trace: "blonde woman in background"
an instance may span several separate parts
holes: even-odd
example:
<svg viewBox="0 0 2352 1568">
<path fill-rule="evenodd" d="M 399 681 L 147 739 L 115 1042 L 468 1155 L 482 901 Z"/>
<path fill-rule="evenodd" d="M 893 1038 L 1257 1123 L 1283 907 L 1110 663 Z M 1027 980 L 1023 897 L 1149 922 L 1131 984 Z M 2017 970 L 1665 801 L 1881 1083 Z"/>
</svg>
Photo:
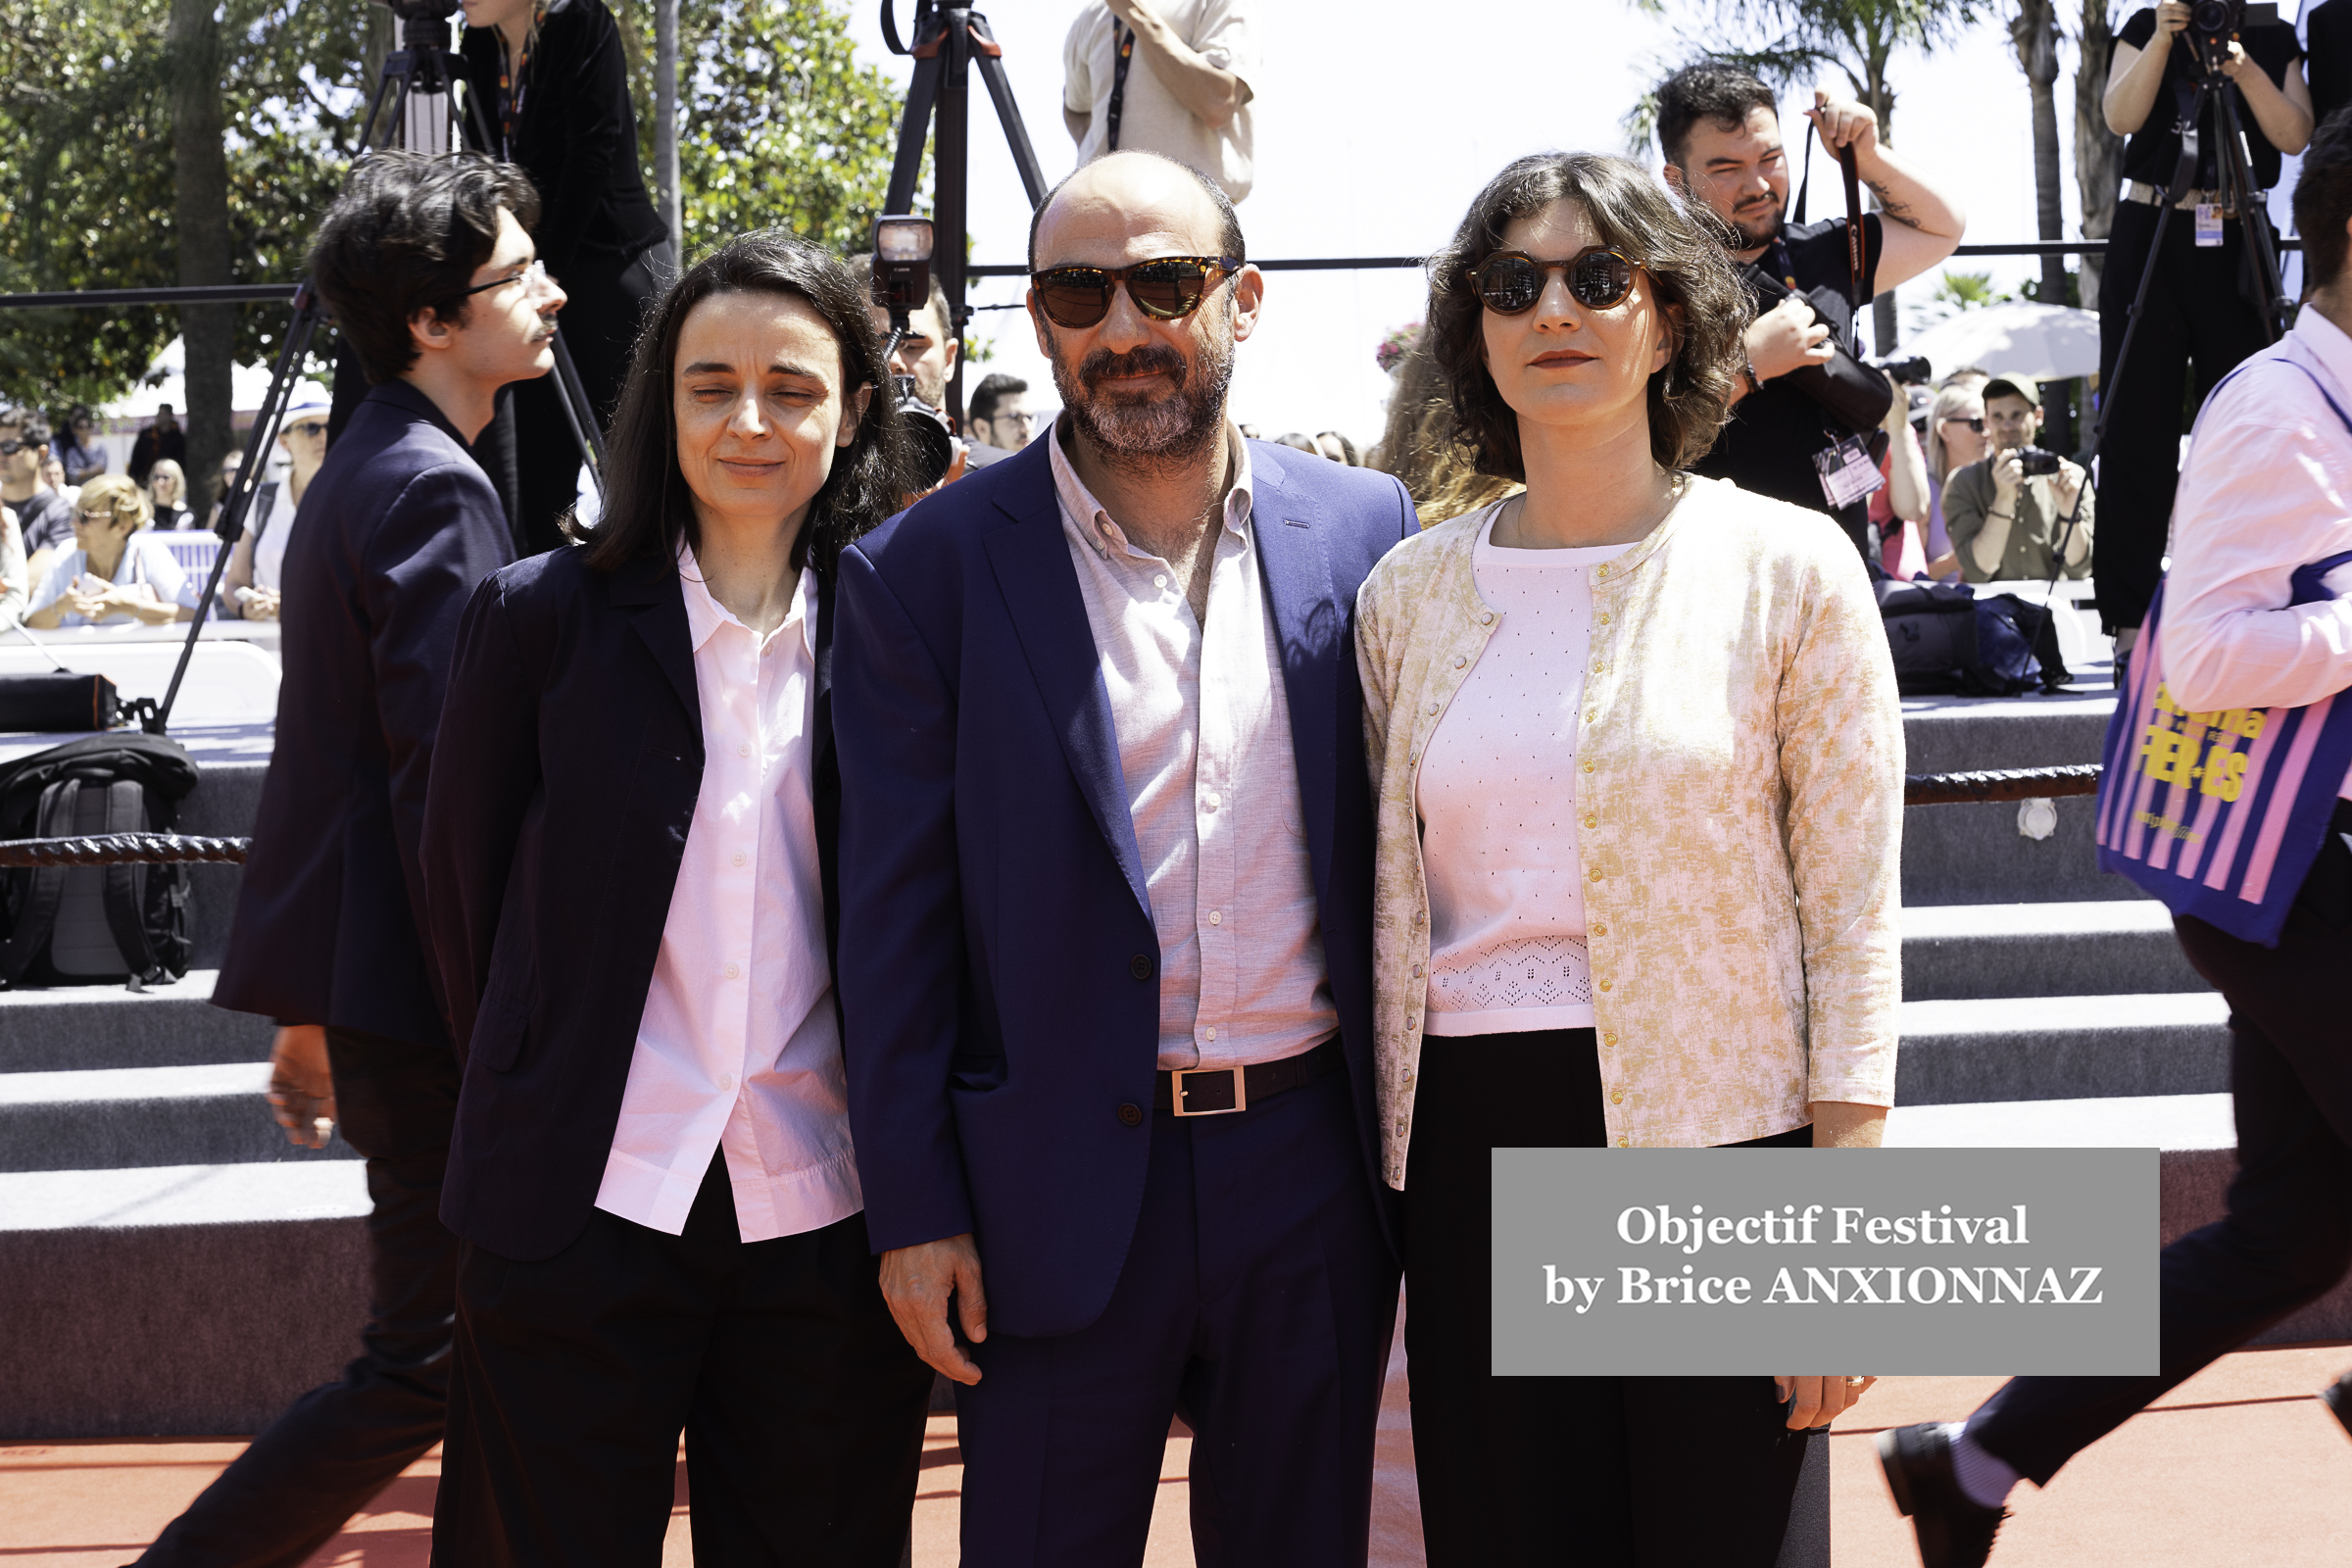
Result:
<svg viewBox="0 0 2352 1568">
<path fill-rule="evenodd" d="M 1990 449 L 1984 430 L 1984 410 L 1981 390 L 1984 383 L 1982 372 L 1956 372 L 1940 389 L 1928 420 L 1927 472 L 1931 498 L 1927 545 L 1931 576 L 1957 579 L 1960 565 L 1949 539 L 1942 509 L 1942 486 L 1953 471 L 1983 458 Z"/>
<path fill-rule="evenodd" d="M 160 459 L 152 466 L 148 480 L 148 490 L 153 513 L 153 526 L 160 531 L 172 531 L 192 528 L 198 525 L 195 514 L 186 504 L 187 498 L 185 475 L 181 466 L 172 459 Z"/>
<path fill-rule="evenodd" d="M 1516 482 L 1480 472 L 1469 451 L 1456 440 L 1446 384 L 1427 349 L 1427 330 L 1422 331 L 1404 353 L 1394 370 L 1394 385 L 1378 460 L 1370 465 L 1400 479 L 1412 499 L 1423 526 L 1448 519 L 1517 493 L 1521 487 Z"/>
<path fill-rule="evenodd" d="M 193 618 L 197 594 L 160 537 L 146 528 L 151 514 L 137 486 L 124 475 L 101 474 L 79 487 L 73 523 L 77 548 L 58 556 L 33 597 L 24 624 L 37 631 L 65 626 L 138 623 L 156 625 Z"/>
<path fill-rule="evenodd" d="M 1481 195 L 1432 268 L 1427 347 L 1450 385 L 1451 439 L 1491 478 L 1525 482 L 1525 493 L 1428 528 L 1388 554 L 1358 594 L 1357 654 L 1376 804 L 1375 1014 L 1384 1175 L 1402 1194 L 1412 1414 L 1428 1563 L 1439 1568 L 1547 1561 L 1770 1568 L 1779 1555 L 1810 1429 L 1827 1423 L 1868 1387 L 1861 1377 L 1501 1378 L 1491 1376 L 1490 1152 L 1494 1147 L 1876 1147 L 1893 1091 L 1899 974 L 1896 927 L 1903 744 L 1891 661 L 1863 563 L 1830 518 L 1685 471 L 1714 442 L 1742 364 L 1748 306 L 1712 222 L 1624 159 L 1549 153 L 1513 163 Z"/>
</svg>

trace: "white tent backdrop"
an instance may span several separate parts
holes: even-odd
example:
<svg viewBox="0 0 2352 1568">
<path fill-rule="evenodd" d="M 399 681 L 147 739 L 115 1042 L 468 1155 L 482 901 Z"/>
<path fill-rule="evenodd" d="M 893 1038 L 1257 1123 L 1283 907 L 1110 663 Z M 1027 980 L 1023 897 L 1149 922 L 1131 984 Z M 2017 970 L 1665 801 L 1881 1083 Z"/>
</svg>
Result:
<svg viewBox="0 0 2352 1568">
<path fill-rule="evenodd" d="M 2068 307 L 2013 302 L 1963 310 L 1940 323 L 1903 339 L 1899 353 L 1927 357 L 1936 379 L 1964 367 L 1977 366 L 1994 374 L 2044 381 L 2096 374 L 2099 368 L 2099 319 L 2095 313 Z"/>
</svg>

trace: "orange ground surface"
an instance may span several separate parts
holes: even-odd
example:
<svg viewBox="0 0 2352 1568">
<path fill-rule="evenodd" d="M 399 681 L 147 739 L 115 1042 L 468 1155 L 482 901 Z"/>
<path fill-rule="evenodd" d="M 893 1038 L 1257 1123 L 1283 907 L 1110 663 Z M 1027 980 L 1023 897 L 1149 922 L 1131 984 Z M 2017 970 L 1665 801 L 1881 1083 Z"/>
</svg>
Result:
<svg viewBox="0 0 2352 1568">
<path fill-rule="evenodd" d="M 2022 1487 L 1993 1561 L 1995 1568 L 2153 1568 L 2220 1564 L 2286 1568 L 2352 1563 L 2352 1444 L 2312 1395 L 2352 1362 L 2352 1346 L 2329 1345 L 2244 1351 L 2227 1358 L 2077 1460 L 2043 1494 Z M 102 1568 L 124 1563 L 241 1449 L 238 1440 L 67 1443 L 0 1447 L 0 1564 L 7 1568 Z M 1998 1384 L 1993 1379 L 1901 1378 L 1883 1381 L 1833 1436 L 1834 1538 L 1837 1568 L 1907 1568 L 1918 1561 L 1877 1471 L 1869 1440 L 1883 1426 L 1963 1416 Z M 313 1562 L 349 1568 L 424 1568 L 438 1450 L 405 1474 Z M 1385 1568 L 1421 1563 L 1400 1354 L 1393 1362 L 1379 1446 L 1373 1562 Z M 952 1415 L 932 1417 L 913 1525 L 917 1568 L 952 1568 L 961 1470 Z M 1184 1512 L 1189 1439 L 1170 1438 L 1147 1568 L 1182 1568 L 1192 1562 Z M 685 1470 L 682 1460 L 664 1568 L 689 1565 Z"/>
</svg>

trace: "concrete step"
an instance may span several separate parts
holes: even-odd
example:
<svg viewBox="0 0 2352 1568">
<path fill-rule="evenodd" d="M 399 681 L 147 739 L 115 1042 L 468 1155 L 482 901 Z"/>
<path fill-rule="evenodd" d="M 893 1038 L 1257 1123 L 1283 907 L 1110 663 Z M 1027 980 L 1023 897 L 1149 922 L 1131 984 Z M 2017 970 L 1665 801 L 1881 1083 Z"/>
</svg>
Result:
<svg viewBox="0 0 2352 1568">
<path fill-rule="evenodd" d="M 255 1433 L 304 1391 L 334 1378 L 358 1349 L 368 1287 L 364 1166 L 345 1159 L 306 1163 L 195 1165 L 0 1174 L 0 1441 Z"/>
<path fill-rule="evenodd" d="M 0 1074 L 0 1172 L 84 1171 L 234 1162 L 311 1163 L 359 1157 L 336 1133 L 322 1151 L 300 1150 L 287 1142 L 263 1098 L 270 1072 L 266 1061 Z"/>
<path fill-rule="evenodd" d="M 2168 908 L 2152 900 L 2138 899 L 1906 907 L 1901 917 L 1904 1000 L 1914 1002 L 1986 997 L 2055 997 L 2097 992 L 2172 993 L 2209 990 L 2179 950 Z"/>
<path fill-rule="evenodd" d="M 2156 1148 L 2160 1150 L 2160 1235 L 2163 1246 L 2225 1216 L 2228 1190 L 2238 1168 L 2231 1097 L 2226 1093 L 1895 1106 L 1888 1116 L 1885 1141 L 1887 1148 Z M 2352 1339 L 2352 1278 L 2250 1342 L 2256 1345 Z"/>
<path fill-rule="evenodd" d="M 2228 1006 L 2218 993 L 2171 993 L 2007 998 L 1905 1002 L 1900 1007 L 1897 1106 L 2217 1093 L 2229 1089 Z"/>
<path fill-rule="evenodd" d="M 133 994 L 119 984 L 0 991 L 0 1075 L 27 1072 L 198 1064 L 268 1060 L 274 1029 L 270 1019 L 215 1008 L 209 1003 L 219 971 L 197 968 L 175 983 Z"/>
</svg>

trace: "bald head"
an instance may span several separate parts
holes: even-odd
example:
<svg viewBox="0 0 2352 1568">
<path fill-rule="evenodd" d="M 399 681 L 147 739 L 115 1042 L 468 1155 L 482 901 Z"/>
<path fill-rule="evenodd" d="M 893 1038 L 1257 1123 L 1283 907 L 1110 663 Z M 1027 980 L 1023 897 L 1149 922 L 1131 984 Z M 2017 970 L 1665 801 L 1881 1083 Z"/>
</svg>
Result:
<svg viewBox="0 0 2352 1568">
<path fill-rule="evenodd" d="M 1082 167 L 1054 189 L 1033 217 L 1029 246 L 1031 270 L 1065 265 L 1119 266 L 1128 261 L 1167 255 L 1227 256 L 1246 261 L 1243 237 L 1233 205 L 1210 177 L 1188 165 L 1151 152 L 1127 150 L 1107 154 Z"/>
</svg>

